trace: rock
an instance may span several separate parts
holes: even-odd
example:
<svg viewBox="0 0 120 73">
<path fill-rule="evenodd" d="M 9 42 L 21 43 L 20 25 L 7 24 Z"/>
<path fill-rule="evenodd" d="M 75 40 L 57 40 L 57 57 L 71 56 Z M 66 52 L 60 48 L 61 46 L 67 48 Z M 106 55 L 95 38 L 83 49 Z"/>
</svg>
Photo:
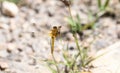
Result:
<svg viewBox="0 0 120 73">
<path fill-rule="evenodd" d="M 3 14 L 7 15 L 8 16 L 15 17 L 18 13 L 19 9 L 18 8 L 14 3 L 6 1 L 4 1 L 2 5 L 2 10 Z"/>
<path fill-rule="evenodd" d="M 9 67 L 8 64 L 8 63 L 1 61 L 0 62 L 0 69 L 3 70 L 7 69 Z"/>
<path fill-rule="evenodd" d="M 73 34 L 71 33 L 67 33 L 66 35 L 66 39 L 69 41 L 73 41 L 74 39 Z"/>
<path fill-rule="evenodd" d="M 10 52 L 15 51 L 17 49 L 16 44 L 12 43 L 8 43 L 7 46 L 7 51 Z"/>
<path fill-rule="evenodd" d="M 120 73 L 120 41 L 118 42 L 115 44 L 114 44 L 111 46 L 105 49 L 98 51 L 98 53 L 94 56 L 99 58 L 96 59 L 92 62 L 91 63 L 94 68 L 92 69 L 91 70 L 92 73 Z"/>
</svg>

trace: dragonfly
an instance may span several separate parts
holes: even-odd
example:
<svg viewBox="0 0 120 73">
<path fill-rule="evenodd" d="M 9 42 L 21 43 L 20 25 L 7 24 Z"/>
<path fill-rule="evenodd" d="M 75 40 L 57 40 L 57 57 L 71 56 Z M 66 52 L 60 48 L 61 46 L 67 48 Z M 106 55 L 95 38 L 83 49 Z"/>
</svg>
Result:
<svg viewBox="0 0 120 73">
<path fill-rule="evenodd" d="M 53 55 L 54 48 L 54 44 L 56 37 L 57 37 L 61 34 L 60 33 L 61 26 L 53 26 L 53 29 L 52 27 L 50 35 L 51 37 L 51 52 Z"/>
</svg>

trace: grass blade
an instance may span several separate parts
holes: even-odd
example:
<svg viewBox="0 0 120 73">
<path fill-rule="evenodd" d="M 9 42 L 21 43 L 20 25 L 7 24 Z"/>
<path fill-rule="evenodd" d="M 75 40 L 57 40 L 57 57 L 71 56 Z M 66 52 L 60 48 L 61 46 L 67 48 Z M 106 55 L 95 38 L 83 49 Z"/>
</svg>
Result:
<svg viewBox="0 0 120 73">
<path fill-rule="evenodd" d="M 101 8 L 101 0 L 98 0 L 98 6 L 100 10 Z"/>
<path fill-rule="evenodd" d="M 105 4 L 104 5 L 104 10 L 108 5 L 110 0 L 106 0 Z"/>
</svg>

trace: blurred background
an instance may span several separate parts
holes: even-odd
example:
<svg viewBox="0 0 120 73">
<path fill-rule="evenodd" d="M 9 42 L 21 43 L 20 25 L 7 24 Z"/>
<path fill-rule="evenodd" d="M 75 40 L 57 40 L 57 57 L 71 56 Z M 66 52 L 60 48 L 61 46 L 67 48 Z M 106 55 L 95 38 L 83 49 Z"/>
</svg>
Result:
<svg viewBox="0 0 120 73">
<path fill-rule="evenodd" d="M 0 0 L 0 73 L 51 73 L 41 60 L 45 60 L 47 59 L 51 60 L 52 58 L 50 54 L 51 49 L 50 44 L 50 38 L 49 34 L 53 26 L 62 26 L 61 31 L 61 36 L 56 40 L 55 45 L 55 49 L 54 53 L 57 61 L 61 61 L 63 59 L 61 53 L 62 55 L 62 50 L 66 48 L 67 46 L 70 53 L 76 53 L 76 46 L 74 42 L 74 39 L 72 35 L 70 25 L 72 25 L 70 18 L 69 20 L 70 14 L 70 13 L 67 6 L 64 1 L 60 0 Z M 79 44 L 89 49 L 89 54 L 92 55 L 96 53 L 96 52 L 113 44 L 119 41 L 120 41 L 120 1 L 118 0 L 109 0 L 109 4 L 104 7 L 100 7 L 98 0 L 72 0 L 70 5 L 71 7 L 71 11 L 72 15 L 75 20 L 75 23 L 78 23 L 82 28 L 78 32 L 77 37 L 79 40 Z M 104 4 L 106 0 L 105 0 L 100 1 Z M 78 21 L 77 16 L 79 16 L 79 20 Z"/>
</svg>

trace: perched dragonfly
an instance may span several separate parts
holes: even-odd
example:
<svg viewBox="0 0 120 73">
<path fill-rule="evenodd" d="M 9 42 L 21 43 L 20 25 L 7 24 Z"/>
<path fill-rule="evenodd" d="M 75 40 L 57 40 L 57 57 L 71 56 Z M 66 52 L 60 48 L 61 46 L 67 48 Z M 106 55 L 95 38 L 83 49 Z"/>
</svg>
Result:
<svg viewBox="0 0 120 73">
<path fill-rule="evenodd" d="M 54 47 L 54 41 L 56 37 L 60 35 L 60 30 L 61 26 L 56 27 L 58 26 L 53 26 L 53 29 L 52 27 L 50 35 L 51 37 L 51 52 L 53 55 Z"/>
</svg>

